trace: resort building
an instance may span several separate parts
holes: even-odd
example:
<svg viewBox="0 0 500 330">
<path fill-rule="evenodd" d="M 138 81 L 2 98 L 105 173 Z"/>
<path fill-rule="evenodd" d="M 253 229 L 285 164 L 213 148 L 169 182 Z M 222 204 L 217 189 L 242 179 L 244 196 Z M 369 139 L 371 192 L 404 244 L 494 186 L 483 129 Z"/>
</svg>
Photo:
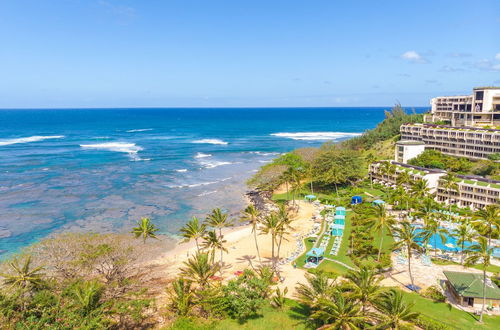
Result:
<svg viewBox="0 0 500 330">
<path fill-rule="evenodd" d="M 481 309 L 483 304 L 483 275 L 478 273 L 469 273 L 461 272 L 445 271 L 443 272 L 447 279 L 446 284 L 447 288 L 451 295 L 458 304 L 464 307 L 471 307 L 477 309 Z M 485 286 L 486 298 L 485 307 L 495 310 L 500 310 L 500 288 L 487 277 Z"/>
<path fill-rule="evenodd" d="M 496 129 L 456 127 L 430 124 L 405 124 L 400 127 L 401 140 L 399 144 L 406 143 L 411 143 L 405 141 L 411 141 L 425 144 L 425 149 L 437 150 L 445 154 L 458 157 L 465 157 L 475 159 L 487 159 L 490 154 L 500 153 L 500 130 Z M 403 151 L 402 159 L 411 157 L 411 154 L 405 155 Z"/>
<path fill-rule="evenodd" d="M 436 197 L 436 201 L 448 204 L 455 204 L 459 207 L 464 208 L 468 207 L 472 209 L 479 209 L 483 208 L 487 205 L 498 203 L 500 200 L 500 181 L 487 179 L 477 176 L 472 176 L 456 175 L 457 180 L 456 185 L 457 190 L 447 190 L 443 188 L 443 182 L 439 181 Z"/>
<path fill-rule="evenodd" d="M 373 162 L 369 167 L 369 173 L 370 177 L 374 183 L 381 183 L 387 186 L 396 187 L 397 177 L 403 171 L 407 171 L 412 181 L 419 179 L 426 179 L 431 193 L 436 193 L 436 201 L 446 204 L 453 204 L 463 208 L 478 209 L 483 208 L 487 205 L 498 203 L 500 200 L 500 181 L 487 179 L 479 176 L 472 176 L 456 175 L 456 190 L 452 189 L 446 190 L 442 178 L 447 172 L 439 169 L 430 169 L 414 166 L 393 161 L 388 162 L 393 166 L 389 171 L 386 164 L 387 162 Z"/>
<path fill-rule="evenodd" d="M 422 153 L 425 149 L 425 143 L 419 141 L 404 140 L 396 142 L 395 152 L 395 156 L 394 158 L 397 162 L 406 164 L 409 160 L 416 157 Z"/>
<path fill-rule="evenodd" d="M 472 95 L 448 96 L 435 97 L 431 101 L 432 108 L 430 114 L 425 117 L 426 122 L 432 123 L 443 122 L 452 126 L 483 126 L 496 127 L 500 126 L 500 87 L 478 87 L 473 89 Z"/>
<path fill-rule="evenodd" d="M 386 168 L 385 162 L 375 162 L 369 165 L 369 173 L 373 182 L 380 183 L 390 186 L 396 187 L 396 182 L 400 172 L 407 171 L 412 181 L 420 179 L 426 179 L 431 194 L 437 191 L 438 183 L 440 177 L 446 174 L 446 171 L 437 169 L 428 169 L 416 166 L 406 164 L 394 161 L 389 161 L 393 166 L 394 171 L 387 171 Z"/>
</svg>

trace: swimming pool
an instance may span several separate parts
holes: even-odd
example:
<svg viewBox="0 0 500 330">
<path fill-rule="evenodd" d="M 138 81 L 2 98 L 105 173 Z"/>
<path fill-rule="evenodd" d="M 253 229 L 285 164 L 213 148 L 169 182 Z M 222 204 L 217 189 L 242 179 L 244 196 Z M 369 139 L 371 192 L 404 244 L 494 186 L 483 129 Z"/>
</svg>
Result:
<svg viewBox="0 0 500 330">
<path fill-rule="evenodd" d="M 425 244 L 429 244 L 434 249 L 439 249 L 443 251 L 452 252 L 461 252 L 462 248 L 457 243 L 458 240 L 454 237 L 449 232 L 444 235 L 446 241 L 442 241 L 440 235 L 436 234 L 432 235 L 428 242 Z M 500 248 L 494 248 L 492 256 L 500 258 Z M 466 249 L 473 244 L 467 240 L 464 244 L 464 249 Z M 424 240 L 420 236 L 416 241 L 421 247 Z M 417 234 L 423 233 L 423 229 L 417 227 L 416 230 Z"/>
</svg>

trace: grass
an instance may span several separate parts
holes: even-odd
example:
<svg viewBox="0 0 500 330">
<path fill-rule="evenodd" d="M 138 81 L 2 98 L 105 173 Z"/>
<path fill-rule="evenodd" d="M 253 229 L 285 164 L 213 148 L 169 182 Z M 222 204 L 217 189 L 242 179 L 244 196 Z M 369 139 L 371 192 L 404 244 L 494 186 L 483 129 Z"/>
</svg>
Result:
<svg viewBox="0 0 500 330">
<path fill-rule="evenodd" d="M 451 261 L 449 261 L 436 258 L 432 258 L 432 262 L 435 264 L 440 265 L 459 265 L 461 264 Z M 487 272 L 495 273 L 495 274 L 500 272 L 500 266 L 495 265 L 491 265 L 486 268 Z M 475 268 L 473 269 L 483 270 L 482 266 L 478 264 L 477 265 L 473 265 L 466 268 Z"/>
<path fill-rule="evenodd" d="M 299 256 L 295 261 L 298 267 L 301 268 L 304 266 L 306 258 L 306 253 L 312 248 L 314 244 L 313 242 L 309 242 L 310 239 L 315 239 L 317 238 L 309 237 L 304 239 L 305 250 L 304 253 Z"/>
<path fill-rule="evenodd" d="M 281 310 L 276 309 L 268 305 L 264 306 L 259 315 L 240 322 L 234 319 L 228 318 L 221 320 L 215 320 L 209 321 L 203 320 L 179 319 L 172 325 L 165 329 L 182 330 L 231 330 L 254 329 L 258 330 L 271 329 L 293 329 L 304 330 L 313 328 L 305 323 L 308 313 L 308 309 L 295 300 L 287 299 L 285 307 Z"/>
<path fill-rule="evenodd" d="M 342 262 L 356 269 L 356 267 L 349 256 L 347 255 L 349 248 L 349 240 L 351 233 L 352 228 L 351 219 L 353 215 L 353 211 L 348 211 L 346 215 L 345 222 L 345 226 L 340 247 L 337 256 L 333 256 L 329 255 L 329 258 Z M 341 267 L 344 268 L 346 267 Z"/>
<path fill-rule="evenodd" d="M 500 329 L 500 317 L 490 316 L 485 315 L 483 319 L 484 323 L 480 324 L 478 323 L 475 315 L 458 309 L 453 307 L 447 303 L 435 302 L 429 299 L 422 297 L 416 293 L 403 292 L 406 301 L 414 304 L 413 310 L 418 312 L 427 317 L 444 324 L 454 329 Z"/>
</svg>

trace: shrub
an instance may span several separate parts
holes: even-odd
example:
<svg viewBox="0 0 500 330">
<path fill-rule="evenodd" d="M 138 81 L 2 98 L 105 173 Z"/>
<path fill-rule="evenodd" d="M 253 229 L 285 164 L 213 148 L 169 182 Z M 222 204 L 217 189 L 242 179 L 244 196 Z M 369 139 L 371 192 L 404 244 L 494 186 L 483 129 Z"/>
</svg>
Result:
<svg viewBox="0 0 500 330">
<path fill-rule="evenodd" d="M 440 288 L 435 285 L 433 285 L 422 291 L 421 294 L 422 296 L 433 300 L 439 302 L 443 302 L 446 300 L 446 296 L 442 293 Z"/>
<path fill-rule="evenodd" d="M 413 323 L 423 329 L 430 330 L 451 330 L 452 328 L 440 322 L 427 317 L 423 315 L 419 315 L 415 320 Z"/>
</svg>

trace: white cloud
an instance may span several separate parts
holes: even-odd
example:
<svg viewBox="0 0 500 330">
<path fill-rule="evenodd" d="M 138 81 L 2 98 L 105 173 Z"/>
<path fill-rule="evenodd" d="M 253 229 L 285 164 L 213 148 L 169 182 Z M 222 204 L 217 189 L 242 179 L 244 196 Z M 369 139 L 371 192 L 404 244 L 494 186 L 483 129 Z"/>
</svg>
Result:
<svg viewBox="0 0 500 330">
<path fill-rule="evenodd" d="M 421 55 L 417 52 L 413 50 L 405 52 L 401 56 L 401 58 L 414 63 L 427 63 L 428 61 Z"/>
<path fill-rule="evenodd" d="M 496 61 L 497 60 L 500 60 L 500 53 L 497 53 L 495 56 Z"/>
</svg>

